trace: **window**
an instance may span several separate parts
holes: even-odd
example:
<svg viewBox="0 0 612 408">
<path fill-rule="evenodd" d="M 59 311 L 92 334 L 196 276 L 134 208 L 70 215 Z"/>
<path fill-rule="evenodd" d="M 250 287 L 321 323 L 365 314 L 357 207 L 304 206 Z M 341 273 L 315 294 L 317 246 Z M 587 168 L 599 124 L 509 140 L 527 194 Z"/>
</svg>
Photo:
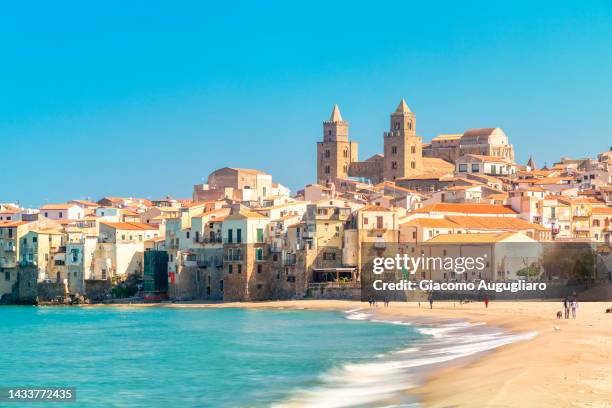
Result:
<svg viewBox="0 0 612 408">
<path fill-rule="evenodd" d="M 121 237 L 122 240 L 126 240 L 126 235 L 124 234 L 122 234 Z"/>
<path fill-rule="evenodd" d="M 220 291 L 223 292 L 224 288 L 224 284 L 223 280 L 220 280 L 219 283 Z"/>
<path fill-rule="evenodd" d="M 255 260 L 258 261 L 263 261 L 263 248 L 256 248 L 255 251 Z"/>
<path fill-rule="evenodd" d="M 411 153 L 414 154 L 416 153 L 416 146 L 411 146 Z"/>
<path fill-rule="evenodd" d="M 336 253 L 332 252 L 324 252 L 323 257 L 324 260 L 331 261 L 335 261 L 336 259 Z"/>
<path fill-rule="evenodd" d="M 242 270 L 242 264 L 238 264 L 237 267 L 237 273 L 240 274 L 241 274 Z"/>
<path fill-rule="evenodd" d="M 228 229 L 227 234 L 227 241 L 228 243 L 232 243 L 233 241 L 233 231 L 232 229 Z"/>
<path fill-rule="evenodd" d="M 397 167 L 397 163 L 396 161 L 392 161 L 391 166 L 392 169 L 397 169 L 398 165 Z"/>
<path fill-rule="evenodd" d="M 44 216 L 48 218 L 48 212 L 46 212 L 45 211 Z"/>
<path fill-rule="evenodd" d="M 325 158 L 330 158 L 330 150 L 325 150 Z"/>
<path fill-rule="evenodd" d="M 377 216 L 376 219 L 376 224 L 378 229 L 382 229 L 383 227 L 383 217 L 381 216 Z"/>
<path fill-rule="evenodd" d="M 397 154 L 397 146 L 392 146 L 391 151 L 392 154 Z"/>
<path fill-rule="evenodd" d="M 324 170 L 325 174 L 330 174 L 330 166 L 328 165 L 326 165 Z"/>
<path fill-rule="evenodd" d="M 467 164 L 459 164 L 459 172 L 467 172 Z"/>
<path fill-rule="evenodd" d="M 10 281 L 10 271 L 5 271 L 5 281 Z"/>
<path fill-rule="evenodd" d="M 196 231 L 195 236 L 195 241 L 198 242 L 200 241 L 199 232 L 200 231 Z"/>
<path fill-rule="evenodd" d="M 63 212 L 60 211 L 59 214 L 59 218 L 63 218 Z"/>
<path fill-rule="evenodd" d="M 364 225 L 368 225 L 369 221 L 367 217 L 364 217 L 363 220 Z"/>
<path fill-rule="evenodd" d="M 264 241 L 264 233 L 263 235 L 264 230 L 261 228 L 257 228 L 256 233 L 257 235 L 256 240 L 257 238 L 257 243 L 263 243 Z"/>
<path fill-rule="evenodd" d="M 394 130 L 399 130 L 401 125 L 400 122 L 395 122 L 394 128 L 396 129 Z"/>
<path fill-rule="evenodd" d="M 233 272 L 233 266 L 234 265 L 230 264 L 228 266 L 228 274 L 232 274 Z"/>
<path fill-rule="evenodd" d="M 236 241 L 237 243 L 241 243 L 242 241 L 242 232 L 241 228 L 237 228 L 236 233 Z"/>
<path fill-rule="evenodd" d="M 411 161 L 411 168 L 414 169 L 416 168 L 416 163 L 415 161 Z"/>
<path fill-rule="evenodd" d="M 261 274 L 262 270 L 262 266 L 263 265 L 259 264 L 257 266 L 257 273 L 260 274 Z"/>
<path fill-rule="evenodd" d="M 471 169 L 471 170 L 473 173 L 477 173 L 479 172 L 479 168 L 480 168 L 479 164 L 472 164 Z"/>
<path fill-rule="evenodd" d="M 349 156 L 349 152 L 347 148 L 346 147 L 343 151 L 343 154 L 344 158 L 348 158 Z"/>
<path fill-rule="evenodd" d="M 262 289 L 262 284 L 257 284 L 257 289 Z"/>
<path fill-rule="evenodd" d="M 37 243 L 37 237 L 35 236 L 33 237 L 32 238 L 32 243 Z"/>
<path fill-rule="evenodd" d="M 190 237 L 190 233 L 188 230 L 186 233 L 186 239 L 189 239 Z"/>
</svg>

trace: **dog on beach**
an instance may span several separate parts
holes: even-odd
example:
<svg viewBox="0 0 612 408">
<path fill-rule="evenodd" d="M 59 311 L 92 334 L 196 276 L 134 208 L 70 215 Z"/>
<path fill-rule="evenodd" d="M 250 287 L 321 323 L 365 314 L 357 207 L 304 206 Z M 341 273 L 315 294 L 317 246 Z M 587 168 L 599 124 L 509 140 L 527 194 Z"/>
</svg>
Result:
<svg viewBox="0 0 612 408">
<path fill-rule="evenodd" d="M 558 311 L 556 317 L 557 315 L 557 319 L 562 319 L 563 316 L 562 311 Z"/>
</svg>

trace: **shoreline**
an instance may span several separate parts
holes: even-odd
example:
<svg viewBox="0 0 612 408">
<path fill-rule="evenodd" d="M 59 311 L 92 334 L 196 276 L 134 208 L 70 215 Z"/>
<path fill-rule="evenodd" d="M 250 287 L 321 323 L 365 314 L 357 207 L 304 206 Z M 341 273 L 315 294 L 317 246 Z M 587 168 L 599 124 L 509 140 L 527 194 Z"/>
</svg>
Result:
<svg viewBox="0 0 612 408">
<path fill-rule="evenodd" d="M 486 310 L 482 302 L 463 304 L 439 301 L 431 310 L 423 302 L 420 309 L 416 303 L 392 303 L 387 309 L 381 304 L 374 310 L 378 313 L 416 318 L 427 317 L 458 319 L 500 327 L 513 333 L 538 332 L 537 336 L 529 340 L 508 344 L 480 354 L 471 361 L 454 361 L 427 376 L 425 384 L 407 392 L 417 395 L 425 407 L 464 407 L 483 406 L 506 407 L 612 407 L 612 315 L 605 313 L 605 309 L 611 306 L 609 302 L 580 303 L 577 320 L 556 320 L 556 312 L 562 309 L 560 302 L 491 302 Z M 368 310 L 368 304 L 364 302 L 333 300 L 299 300 L 289 301 L 202 304 L 198 303 L 123 304 L 83 305 L 83 307 L 160 307 L 183 308 L 227 308 L 325 310 L 344 311 L 357 308 Z"/>
</svg>

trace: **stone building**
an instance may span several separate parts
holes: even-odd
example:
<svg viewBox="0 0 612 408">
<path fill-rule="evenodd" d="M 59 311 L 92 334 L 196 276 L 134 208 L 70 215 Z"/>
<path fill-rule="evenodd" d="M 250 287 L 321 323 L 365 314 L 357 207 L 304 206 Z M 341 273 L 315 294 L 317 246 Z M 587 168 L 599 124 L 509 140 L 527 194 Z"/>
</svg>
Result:
<svg viewBox="0 0 612 408">
<path fill-rule="evenodd" d="M 337 184 L 339 179 L 344 179 L 348 178 L 349 166 L 352 162 L 358 161 L 358 144 L 349 140 L 348 136 L 349 130 L 349 124 L 342 119 L 338 105 L 334 105 L 330 120 L 323 122 L 323 128 L 324 136 L 323 141 L 317 143 L 317 182 L 324 185 L 328 183 L 332 183 Z"/>
<path fill-rule="evenodd" d="M 396 109 L 390 116 L 390 128 L 383 135 L 384 154 L 377 154 L 364 161 L 358 161 L 358 150 L 356 142 L 348 141 L 348 123 L 342 119 L 338 106 L 334 106 L 330 120 L 323 123 L 324 140 L 317 143 L 317 179 L 319 184 L 333 183 L 338 187 L 350 177 L 355 178 L 365 179 L 373 183 L 378 183 L 385 180 L 394 180 L 420 174 L 424 172 L 422 149 L 422 138 L 416 135 L 416 116 L 409 108 L 403 98 Z"/>
<path fill-rule="evenodd" d="M 498 157 L 513 162 L 514 160 L 514 154 L 513 145 L 509 144 L 508 138 L 501 128 L 477 128 L 468 130 L 462 134 L 440 135 L 433 138 L 432 141 L 423 148 L 423 156 L 440 158 L 454 163 L 460 157 L 468 154 L 472 154 Z"/>
<path fill-rule="evenodd" d="M 390 115 L 390 130 L 384 133 L 384 167 L 383 176 L 384 180 L 393 180 L 406 177 L 413 175 L 421 174 L 423 169 L 422 158 L 422 138 L 416 135 L 416 115 L 410 111 L 405 101 L 402 99 L 396 110 Z"/>
</svg>

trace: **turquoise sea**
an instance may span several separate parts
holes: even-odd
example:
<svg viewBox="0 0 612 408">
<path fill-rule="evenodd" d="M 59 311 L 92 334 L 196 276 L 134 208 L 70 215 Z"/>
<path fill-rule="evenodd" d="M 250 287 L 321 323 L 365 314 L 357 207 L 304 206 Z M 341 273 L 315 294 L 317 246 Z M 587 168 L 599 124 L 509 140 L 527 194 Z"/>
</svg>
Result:
<svg viewBox="0 0 612 408">
<path fill-rule="evenodd" d="M 78 307 L 0 307 L 0 339 L 3 349 L 0 364 L 0 387 L 46 386 L 77 387 L 77 402 L 68 406 L 83 407 L 252 407 L 282 405 L 312 406 L 347 405 L 353 396 L 359 401 L 359 379 L 364 376 L 376 377 L 377 373 L 369 364 L 382 356 L 400 353 L 426 336 L 410 325 L 347 318 L 346 313 L 289 310 L 209 309 Z M 381 384 L 389 384 L 388 380 L 381 377 Z"/>
</svg>

